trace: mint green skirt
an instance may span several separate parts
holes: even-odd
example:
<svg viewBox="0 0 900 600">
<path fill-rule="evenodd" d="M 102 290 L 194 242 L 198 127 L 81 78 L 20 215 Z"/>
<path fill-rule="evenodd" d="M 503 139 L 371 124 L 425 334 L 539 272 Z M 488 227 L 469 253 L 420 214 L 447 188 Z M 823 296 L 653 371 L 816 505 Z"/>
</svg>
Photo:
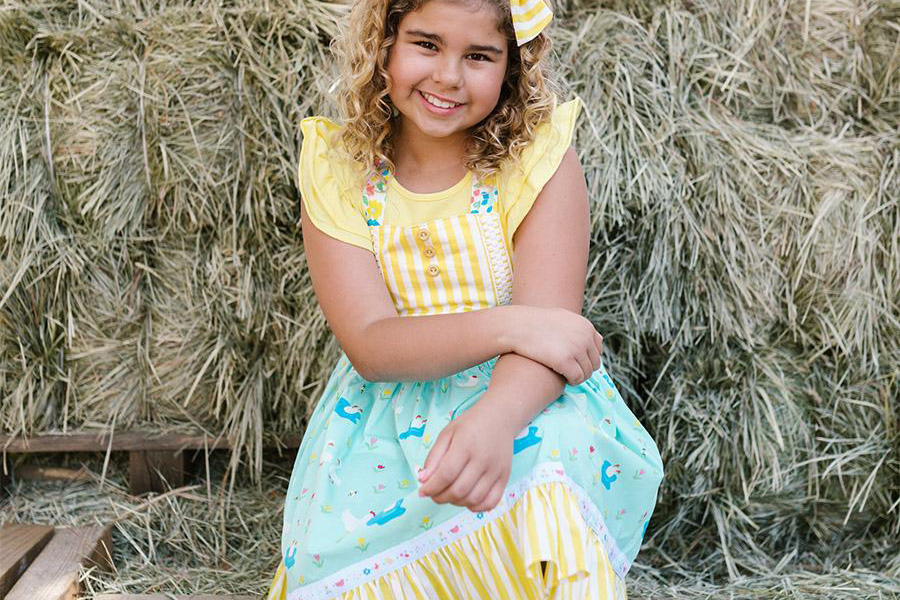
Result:
<svg viewBox="0 0 900 600">
<path fill-rule="evenodd" d="M 484 513 L 418 496 L 417 475 L 442 428 L 476 402 L 487 389 L 497 357 L 448 377 L 418 382 L 370 382 L 363 379 L 342 353 L 310 420 L 297 455 L 285 502 L 281 562 L 269 596 L 289 598 L 349 598 L 352 590 L 374 591 L 393 574 L 426 581 L 438 571 L 428 566 L 444 554 L 444 570 L 456 563 L 446 556 L 449 548 L 461 549 L 493 532 L 506 555 L 522 558 L 529 573 L 536 573 L 538 559 L 550 562 L 547 576 L 563 577 L 563 570 L 591 573 L 607 565 L 622 581 L 637 554 L 656 503 L 664 468 L 656 444 L 627 406 L 603 366 L 581 385 L 565 387 L 561 396 L 537 415 L 514 440 L 512 470 L 504 497 L 494 509 Z M 439 578 L 428 585 L 440 586 Z"/>
</svg>

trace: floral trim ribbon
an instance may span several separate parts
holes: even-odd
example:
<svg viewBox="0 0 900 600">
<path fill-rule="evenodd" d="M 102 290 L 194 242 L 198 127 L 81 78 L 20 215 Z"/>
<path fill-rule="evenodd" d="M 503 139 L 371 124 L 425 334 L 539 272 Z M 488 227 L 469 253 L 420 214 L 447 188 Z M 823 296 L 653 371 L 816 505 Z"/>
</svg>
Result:
<svg viewBox="0 0 900 600">
<path fill-rule="evenodd" d="M 567 475 L 562 464 L 558 462 L 545 462 L 536 466 L 532 473 L 508 488 L 499 504 L 491 511 L 474 513 L 468 510 L 461 510 L 458 516 L 431 528 L 401 546 L 397 546 L 338 571 L 327 577 L 297 589 L 288 595 L 287 600 L 325 600 L 381 577 L 387 572 L 399 569 L 444 546 L 468 535 L 486 524 L 506 514 L 520 498 L 531 488 L 546 482 L 561 482 L 567 485 L 576 498 L 580 512 L 590 529 L 596 533 L 608 555 L 613 569 L 619 577 L 624 579 L 632 564 L 620 549 L 608 529 L 598 508 L 592 501 L 586 491 Z M 369 563 L 387 564 L 391 567 L 376 572 L 369 568 Z"/>
</svg>

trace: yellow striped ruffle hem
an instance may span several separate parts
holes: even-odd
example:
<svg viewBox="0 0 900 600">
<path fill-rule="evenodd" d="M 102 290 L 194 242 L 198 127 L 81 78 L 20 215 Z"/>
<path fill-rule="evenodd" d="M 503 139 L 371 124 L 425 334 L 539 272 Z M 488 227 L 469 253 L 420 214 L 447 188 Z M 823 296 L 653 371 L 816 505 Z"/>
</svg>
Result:
<svg viewBox="0 0 900 600">
<path fill-rule="evenodd" d="M 581 600 L 585 599 L 626 600 L 625 582 L 617 574 L 608 556 L 608 550 L 616 553 L 618 549 L 605 544 L 585 520 L 579 507 L 586 507 L 573 486 L 564 481 L 546 481 L 526 489 L 506 512 L 467 534 L 384 574 L 352 588 L 340 590 L 347 582 L 333 577 L 286 592 L 286 569 L 281 562 L 265 600 L 316 600 L 324 598 L 343 600 L 447 600 L 470 599 L 499 600 Z M 547 561 L 546 575 L 542 573 L 540 561 Z"/>
</svg>

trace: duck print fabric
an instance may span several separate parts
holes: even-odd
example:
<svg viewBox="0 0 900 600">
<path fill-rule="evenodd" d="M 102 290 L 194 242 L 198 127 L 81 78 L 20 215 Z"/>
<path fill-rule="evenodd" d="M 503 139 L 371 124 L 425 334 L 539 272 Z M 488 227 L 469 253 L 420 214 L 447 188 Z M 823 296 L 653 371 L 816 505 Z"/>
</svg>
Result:
<svg viewBox="0 0 900 600">
<path fill-rule="evenodd" d="M 491 512 L 478 513 L 418 496 L 417 474 L 442 428 L 477 402 L 487 389 L 497 357 L 448 377 L 428 381 L 372 382 L 363 379 L 342 353 L 312 416 L 297 455 L 286 499 L 282 540 L 283 558 L 275 581 L 280 590 L 276 597 L 315 599 L 333 598 L 418 561 L 496 520 L 509 520 L 518 502 L 537 486 L 561 486 L 578 510 L 560 532 L 573 528 L 592 534 L 616 575 L 623 579 L 638 551 L 652 513 L 664 471 L 655 442 L 626 405 L 603 366 L 581 385 L 569 386 L 525 427 L 514 441 L 512 470 L 504 498 Z M 511 294 L 510 257 L 493 207 L 498 199 L 495 186 L 473 179 L 473 199 L 469 212 L 458 217 L 401 228 L 383 224 L 387 170 L 379 170 L 365 186 L 365 207 L 376 257 L 400 315 L 433 314 L 508 303 Z M 572 541 L 547 539 L 546 515 L 532 516 L 534 547 L 551 554 Z M 447 263 L 468 254 L 483 259 L 481 278 Z M 493 289 L 480 296 L 482 305 L 464 303 L 461 289 L 470 291 L 475 282 L 491 282 Z M 406 265 L 404 277 L 388 274 L 386 265 Z M 443 280 L 443 293 L 437 293 L 434 272 L 454 275 Z M 421 261 L 399 254 L 420 252 Z M 452 260 L 443 248 L 453 248 Z M 558 504 L 547 509 L 563 511 Z"/>
<path fill-rule="evenodd" d="M 313 415 L 298 454 L 287 496 L 283 542 L 288 598 L 328 598 L 401 567 L 505 514 L 530 486 L 563 481 L 576 496 L 583 521 L 601 540 L 616 574 L 623 578 L 638 550 L 655 504 L 663 469 L 655 443 L 624 403 L 603 367 L 581 385 L 566 387 L 563 394 L 535 417 L 514 441 L 513 463 L 506 496 L 500 504 L 488 513 L 473 513 L 466 508 L 418 497 L 416 475 L 441 429 L 475 403 L 486 390 L 496 358 L 446 378 L 417 382 L 371 382 L 364 380 L 342 354 Z"/>
</svg>

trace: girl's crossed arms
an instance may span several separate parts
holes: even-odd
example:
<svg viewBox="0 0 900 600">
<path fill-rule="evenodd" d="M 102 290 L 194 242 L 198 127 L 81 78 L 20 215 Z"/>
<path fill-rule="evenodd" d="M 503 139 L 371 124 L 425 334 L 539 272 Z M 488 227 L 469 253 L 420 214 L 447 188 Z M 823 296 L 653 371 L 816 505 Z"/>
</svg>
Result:
<svg viewBox="0 0 900 600">
<path fill-rule="evenodd" d="M 554 175 L 548 180 L 514 235 L 513 288 L 511 304 L 461 313 L 405 317 L 398 316 L 372 252 L 338 240 L 318 230 L 301 212 L 304 246 L 313 286 L 326 318 L 345 353 L 361 376 L 370 381 L 420 381 L 448 376 L 498 356 L 487 391 L 479 401 L 446 426 L 439 435 L 420 474 L 420 494 L 477 511 L 489 510 L 498 504 L 510 475 L 514 437 L 543 409 L 562 394 L 565 384 L 576 385 L 586 380 L 599 366 L 603 340 L 590 321 L 581 316 L 589 246 L 589 209 L 583 171 L 573 147 L 568 149 Z"/>
</svg>

